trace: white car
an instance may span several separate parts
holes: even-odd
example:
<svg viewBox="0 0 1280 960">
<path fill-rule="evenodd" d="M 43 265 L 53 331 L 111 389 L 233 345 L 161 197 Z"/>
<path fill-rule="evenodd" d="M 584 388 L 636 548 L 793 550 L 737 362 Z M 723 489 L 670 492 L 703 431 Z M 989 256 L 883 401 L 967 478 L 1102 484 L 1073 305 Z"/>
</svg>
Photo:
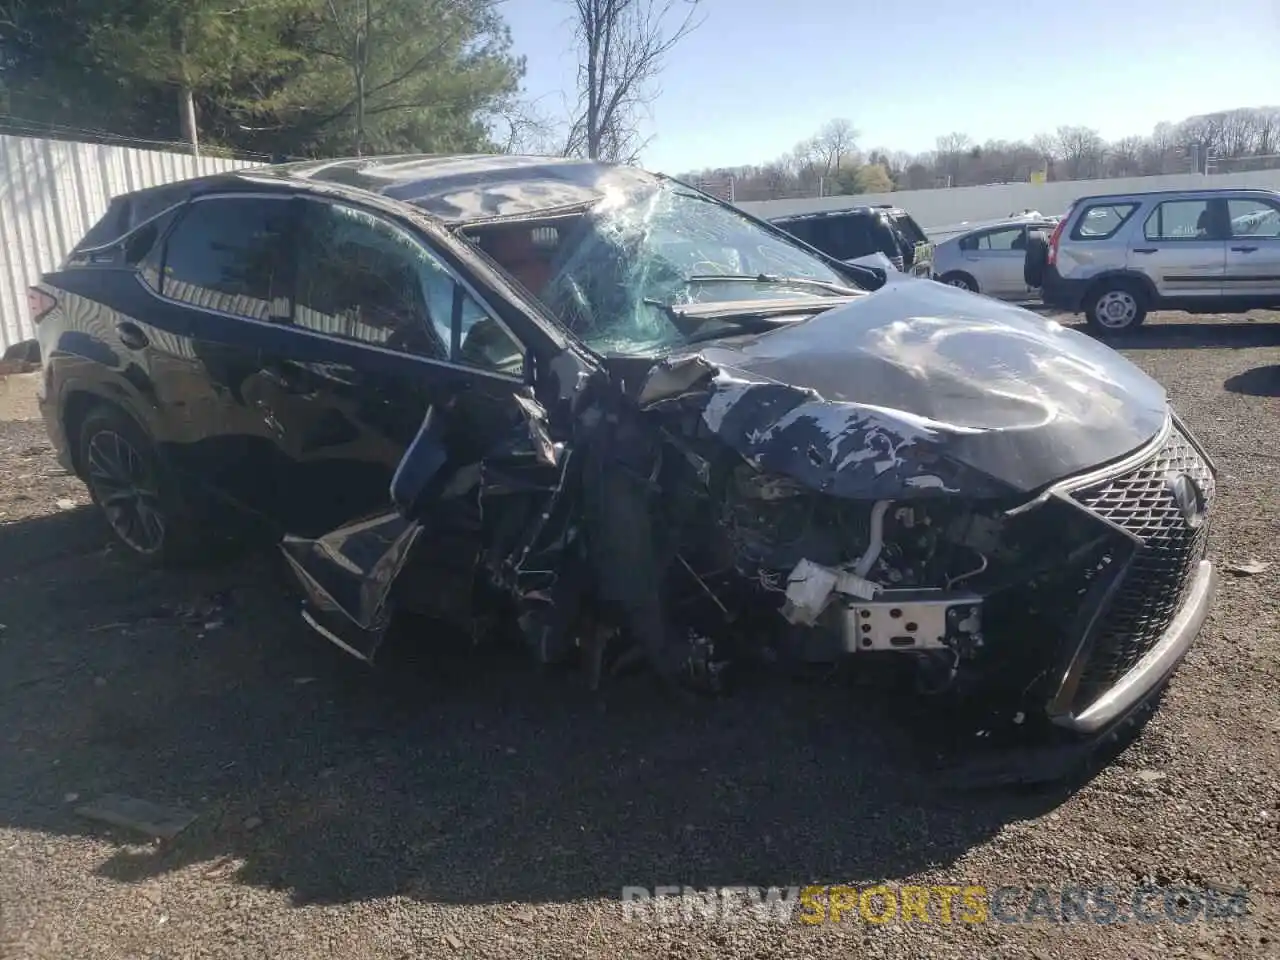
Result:
<svg viewBox="0 0 1280 960">
<path fill-rule="evenodd" d="M 1056 218 L 1042 217 L 1035 219 L 1020 216 L 1014 219 L 992 223 L 950 237 L 936 244 L 933 256 L 933 279 L 947 284 L 1001 299 L 1026 300 L 1034 296 L 1035 290 L 1024 280 L 1024 259 L 1029 231 L 1043 230 L 1050 233 L 1056 224 Z"/>
</svg>

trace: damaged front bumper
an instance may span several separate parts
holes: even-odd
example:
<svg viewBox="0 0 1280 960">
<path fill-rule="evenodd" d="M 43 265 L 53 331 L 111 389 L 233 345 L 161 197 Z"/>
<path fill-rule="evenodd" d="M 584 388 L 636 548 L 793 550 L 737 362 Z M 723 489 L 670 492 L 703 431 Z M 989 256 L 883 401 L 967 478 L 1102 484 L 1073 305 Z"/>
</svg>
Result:
<svg viewBox="0 0 1280 960">
<path fill-rule="evenodd" d="M 1217 589 L 1218 574 L 1211 560 L 1201 560 L 1197 565 L 1185 600 L 1172 621 L 1155 644 L 1134 667 L 1089 705 L 1078 712 L 1051 713 L 1051 719 L 1057 726 L 1082 734 L 1096 734 L 1104 731 L 1123 719 L 1153 695 L 1170 676 L 1187 652 L 1201 629 L 1211 607 Z"/>
</svg>

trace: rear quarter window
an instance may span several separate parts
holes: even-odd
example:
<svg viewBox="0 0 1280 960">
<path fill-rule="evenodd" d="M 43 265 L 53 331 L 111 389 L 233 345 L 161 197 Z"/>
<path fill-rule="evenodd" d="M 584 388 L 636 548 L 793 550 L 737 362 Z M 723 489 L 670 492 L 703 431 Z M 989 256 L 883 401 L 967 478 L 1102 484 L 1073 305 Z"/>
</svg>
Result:
<svg viewBox="0 0 1280 960">
<path fill-rule="evenodd" d="M 108 245 L 128 231 L 128 198 L 118 196 L 111 201 L 106 212 L 94 224 L 73 248 L 72 254 Z"/>
<path fill-rule="evenodd" d="M 914 244 L 927 242 L 927 236 L 912 217 L 904 212 L 894 217 L 894 223 L 907 239 Z"/>
<path fill-rule="evenodd" d="M 829 254 L 841 260 L 852 259 L 874 253 L 879 247 L 877 240 L 877 228 L 884 229 L 878 220 L 873 223 L 872 218 L 862 215 L 853 214 L 849 215 L 828 217 L 823 219 L 823 235 L 819 247 Z"/>
<path fill-rule="evenodd" d="M 1082 210 L 1070 235 L 1071 239 L 1076 241 L 1103 240 L 1114 236 L 1134 214 L 1140 205 L 1135 202 L 1123 203 L 1099 203 L 1091 204 Z"/>
</svg>

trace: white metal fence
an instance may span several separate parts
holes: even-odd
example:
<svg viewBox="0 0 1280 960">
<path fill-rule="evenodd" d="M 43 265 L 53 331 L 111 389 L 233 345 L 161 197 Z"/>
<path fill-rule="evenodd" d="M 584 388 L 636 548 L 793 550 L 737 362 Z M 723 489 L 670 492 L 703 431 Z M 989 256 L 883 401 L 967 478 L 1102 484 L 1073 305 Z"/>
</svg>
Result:
<svg viewBox="0 0 1280 960">
<path fill-rule="evenodd" d="M 105 211 L 112 196 L 146 187 L 247 166 L 247 162 L 206 156 L 196 157 L 171 152 L 0 135 L 0 238 L 4 239 L 0 268 L 0 348 L 35 335 L 27 313 L 26 289 L 38 280 L 41 273 L 53 269 Z"/>
<path fill-rule="evenodd" d="M 1017 183 L 806 199 L 763 201 L 741 201 L 738 205 L 752 214 L 766 218 L 886 203 L 904 208 L 929 233 L 944 233 L 967 222 L 995 220 L 1029 208 L 1045 214 L 1060 214 L 1077 198 L 1094 194 L 1236 187 L 1257 187 L 1280 190 L 1280 170 L 1259 171 L 1210 175 L 1188 174 L 1079 181 L 1058 181 L 1046 183 Z"/>
</svg>

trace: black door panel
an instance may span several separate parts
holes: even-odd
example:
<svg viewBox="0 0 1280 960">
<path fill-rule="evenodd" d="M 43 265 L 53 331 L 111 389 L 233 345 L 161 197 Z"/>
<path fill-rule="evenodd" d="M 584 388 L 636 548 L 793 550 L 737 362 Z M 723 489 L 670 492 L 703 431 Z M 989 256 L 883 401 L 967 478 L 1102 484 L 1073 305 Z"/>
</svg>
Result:
<svg viewBox="0 0 1280 960">
<path fill-rule="evenodd" d="M 275 478 L 281 468 L 272 423 L 256 400 L 259 371 L 254 335 L 264 324 L 255 321 L 288 310 L 291 258 L 287 251 L 292 229 L 292 202 L 285 198 L 203 197 L 189 203 L 165 237 L 159 256 L 146 258 L 141 272 L 157 289 L 138 284 L 157 312 L 181 314 L 190 345 L 189 380 L 180 428 L 175 434 L 175 458 L 191 477 L 270 523 L 277 523 Z"/>
</svg>

